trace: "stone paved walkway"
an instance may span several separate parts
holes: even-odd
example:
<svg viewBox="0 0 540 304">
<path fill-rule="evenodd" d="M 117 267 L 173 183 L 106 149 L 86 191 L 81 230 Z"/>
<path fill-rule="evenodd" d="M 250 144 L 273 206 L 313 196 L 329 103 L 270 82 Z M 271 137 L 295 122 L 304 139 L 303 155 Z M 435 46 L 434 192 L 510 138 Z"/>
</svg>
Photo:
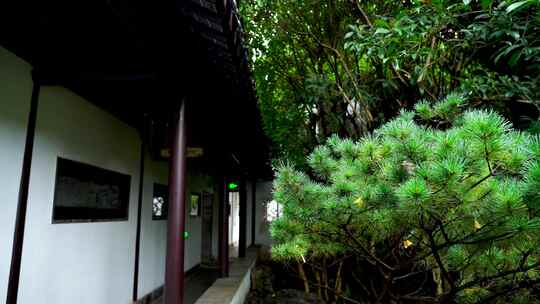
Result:
<svg viewBox="0 0 540 304">
<path fill-rule="evenodd" d="M 234 260 L 230 267 L 230 276 L 227 278 L 220 278 L 197 300 L 196 304 L 243 304 L 250 287 L 250 274 L 257 257 L 258 249 L 255 248 L 247 250 L 246 258 L 239 258 Z"/>
<path fill-rule="evenodd" d="M 184 304 L 228 304 L 230 303 L 239 304 L 243 303 L 245 296 L 249 290 L 239 290 L 242 289 L 249 289 L 250 271 L 256 261 L 258 249 L 254 248 L 249 248 L 247 252 L 246 258 L 237 258 L 231 260 L 230 269 L 230 276 L 227 278 L 220 278 L 217 270 L 201 269 L 186 278 L 184 292 Z M 163 304 L 162 297 L 151 304 Z"/>
<path fill-rule="evenodd" d="M 194 273 L 185 278 L 184 300 L 184 304 L 194 304 L 201 295 L 218 279 L 219 275 L 218 270 L 206 269 L 201 268 Z M 156 300 L 153 304 L 162 304 L 163 302 L 162 298 Z"/>
</svg>

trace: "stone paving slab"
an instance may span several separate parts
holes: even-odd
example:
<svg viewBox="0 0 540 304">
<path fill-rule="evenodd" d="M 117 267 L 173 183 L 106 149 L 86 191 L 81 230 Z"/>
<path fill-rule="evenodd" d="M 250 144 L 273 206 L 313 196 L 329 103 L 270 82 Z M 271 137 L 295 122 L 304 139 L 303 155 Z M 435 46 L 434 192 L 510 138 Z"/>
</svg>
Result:
<svg viewBox="0 0 540 304">
<path fill-rule="evenodd" d="M 257 256 L 258 249 L 248 249 L 246 253 L 246 258 L 237 259 L 231 264 L 228 278 L 222 278 L 217 280 L 194 304 L 242 304 L 246 297 L 250 287 L 250 278 L 251 270 L 255 264 Z"/>
<path fill-rule="evenodd" d="M 206 291 L 208 287 L 212 286 L 215 281 L 219 275 L 217 270 L 207 269 L 202 269 L 202 268 L 190 275 L 186 276 L 185 281 L 184 300 L 184 304 L 191 304 L 195 303 L 198 298 Z M 156 300 L 151 304 L 163 304 L 163 298 L 161 297 Z"/>
<path fill-rule="evenodd" d="M 244 301 L 250 288 L 251 278 L 251 270 L 255 264 L 257 257 L 258 249 L 254 248 L 249 248 L 246 252 L 246 258 L 240 258 L 234 259 L 230 266 L 228 278 L 219 278 L 195 301 L 192 294 L 197 294 L 202 285 L 207 283 L 198 277 L 186 278 L 185 295 L 185 304 L 242 304 Z M 160 298 L 151 304 L 163 304 L 163 298 Z"/>
</svg>

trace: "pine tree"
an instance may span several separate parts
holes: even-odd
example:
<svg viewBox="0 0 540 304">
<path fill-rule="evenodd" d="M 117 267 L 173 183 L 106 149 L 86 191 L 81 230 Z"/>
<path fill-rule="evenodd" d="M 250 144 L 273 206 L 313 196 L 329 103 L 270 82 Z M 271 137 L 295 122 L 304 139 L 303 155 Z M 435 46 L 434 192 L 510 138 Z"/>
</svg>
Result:
<svg viewBox="0 0 540 304">
<path fill-rule="evenodd" d="M 272 224 L 271 234 L 276 243 L 272 249 L 273 256 L 278 259 L 298 262 L 300 268 L 306 264 L 313 267 L 299 271 L 309 284 L 321 288 L 320 271 L 322 262 L 336 260 L 349 266 L 350 276 L 341 271 L 330 271 L 337 277 L 324 284 L 323 291 L 330 290 L 335 299 L 384 303 L 511 303 L 540 303 L 535 294 L 540 278 L 540 142 L 538 137 L 513 130 L 511 125 L 496 112 L 485 110 L 465 110 L 463 97 L 451 95 L 437 103 L 419 102 L 413 111 L 402 111 L 399 116 L 357 142 L 333 137 L 309 156 L 310 171 L 303 173 L 288 165 L 280 167 L 274 185 L 274 199 L 283 206 L 283 215 Z"/>
</svg>

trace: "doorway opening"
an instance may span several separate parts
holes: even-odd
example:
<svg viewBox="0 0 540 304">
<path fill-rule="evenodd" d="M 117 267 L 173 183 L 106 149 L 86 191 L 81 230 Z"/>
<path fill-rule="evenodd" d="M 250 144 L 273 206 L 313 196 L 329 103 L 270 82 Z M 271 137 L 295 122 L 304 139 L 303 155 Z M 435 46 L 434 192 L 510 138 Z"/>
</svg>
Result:
<svg viewBox="0 0 540 304">
<path fill-rule="evenodd" d="M 239 253 L 239 245 L 240 223 L 240 215 L 239 211 L 240 207 L 240 193 L 237 191 L 230 190 L 228 198 L 230 211 L 229 214 L 229 258 L 237 258 Z"/>
</svg>

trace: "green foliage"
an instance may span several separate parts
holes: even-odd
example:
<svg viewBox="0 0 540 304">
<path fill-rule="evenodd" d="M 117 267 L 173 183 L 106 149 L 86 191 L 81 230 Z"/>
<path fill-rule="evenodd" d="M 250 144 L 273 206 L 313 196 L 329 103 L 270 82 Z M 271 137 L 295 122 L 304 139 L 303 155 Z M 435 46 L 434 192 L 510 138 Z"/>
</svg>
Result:
<svg viewBox="0 0 540 304">
<path fill-rule="evenodd" d="M 276 158 L 280 157 L 299 164 L 303 163 L 304 156 L 312 151 L 313 147 L 322 142 L 331 134 L 351 135 L 364 131 L 369 120 L 368 113 L 364 110 L 370 97 L 365 95 L 355 89 L 358 85 L 348 69 L 350 57 L 343 52 L 344 38 L 348 25 L 355 22 L 355 16 L 350 13 L 355 7 L 349 0 L 327 1 L 300 0 L 252 0 L 243 2 L 241 10 L 245 23 L 247 42 L 251 50 L 251 55 L 265 130 L 274 143 L 274 150 Z"/>
<path fill-rule="evenodd" d="M 307 165 L 304 157 L 334 134 L 356 140 L 394 116 L 403 108 L 410 109 L 417 100 L 435 101 L 452 92 L 458 92 L 467 97 L 470 106 L 496 109 L 518 127 L 524 129 L 537 120 L 540 95 L 538 88 L 540 69 L 540 5 L 538 0 L 405 0 L 401 1 L 297 0 L 245 0 L 241 5 L 265 130 L 273 142 L 274 158 L 284 159 L 299 168 Z M 447 117 L 440 117 L 442 123 L 448 122 L 452 114 Z"/>
<path fill-rule="evenodd" d="M 324 145 L 317 147 L 308 159 L 312 177 L 289 166 L 282 166 L 274 183 L 274 199 L 283 206 L 283 216 L 272 224 L 272 236 L 276 242 L 271 252 L 276 259 L 304 261 L 351 254 L 375 268 L 372 272 L 365 269 L 359 273 L 369 272 L 371 283 L 378 282 L 359 296 L 364 300 L 401 301 L 420 299 L 434 303 L 476 303 L 490 300 L 499 303 L 538 303 L 533 287 L 538 285 L 540 276 L 540 137 L 514 130 L 508 121 L 494 111 L 463 109 L 464 96 L 452 94 L 433 104 L 425 101 L 417 104 L 414 112 L 402 111 L 400 115 L 357 141 L 333 137 Z M 399 277 L 412 277 L 416 273 L 423 273 L 427 279 L 410 281 L 406 288 Z"/>
</svg>

